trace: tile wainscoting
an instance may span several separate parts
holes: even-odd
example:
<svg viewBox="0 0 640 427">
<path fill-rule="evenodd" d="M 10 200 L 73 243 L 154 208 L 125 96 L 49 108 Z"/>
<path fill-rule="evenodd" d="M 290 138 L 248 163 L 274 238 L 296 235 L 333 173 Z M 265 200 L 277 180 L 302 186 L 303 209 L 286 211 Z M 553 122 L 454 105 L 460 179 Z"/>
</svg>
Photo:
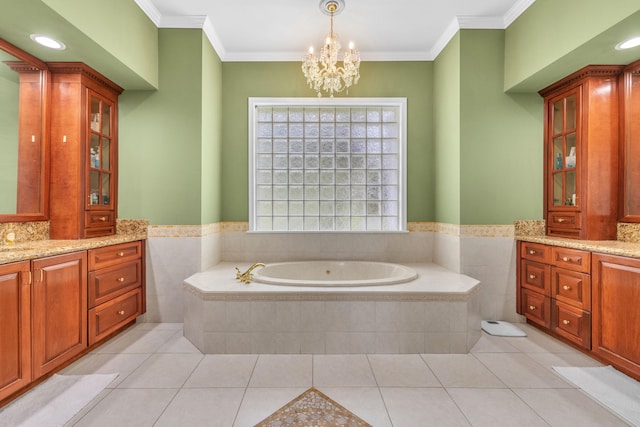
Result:
<svg viewBox="0 0 640 427">
<path fill-rule="evenodd" d="M 182 287 L 184 279 L 223 261 L 239 262 L 238 267 L 256 262 L 271 262 L 287 260 L 331 259 L 374 260 L 400 263 L 407 262 L 434 262 L 452 271 L 473 277 L 481 282 L 480 301 L 482 318 L 519 321 L 515 309 L 515 254 L 514 227 L 510 225 L 460 225 L 425 222 L 408 223 L 409 233 L 325 234 L 303 233 L 247 233 L 247 222 L 230 222 L 192 226 L 148 226 L 147 257 L 147 311 L 145 322 L 182 322 L 184 317 Z"/>
</svg>

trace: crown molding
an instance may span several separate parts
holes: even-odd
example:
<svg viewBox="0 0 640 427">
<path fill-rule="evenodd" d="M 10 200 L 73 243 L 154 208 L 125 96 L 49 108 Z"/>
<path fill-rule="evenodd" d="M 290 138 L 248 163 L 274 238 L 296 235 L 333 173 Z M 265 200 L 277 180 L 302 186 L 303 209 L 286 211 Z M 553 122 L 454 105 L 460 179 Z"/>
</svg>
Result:
<svg viewBox="0 0 640 427">
<path fill-rule="evenodd" d="M 158 28 L 161 20 L 162 16 L 156 7 L 152 4 L 151 0 L 134 0 L 135 2 L 140 8 L 149 18 Z"/>
<path fill-rule="evenodd" d="M 535 2 L 535 0 L 518 0 L 509 10 L 504 17 L 504 27 L 505 29 L 511 25 L 519 16 Z"/>
<path fill-rule="evenodd" d="M 360 52 L 362 61 L 434 61 L 460 29 L 505 29 L 515 21 L 536 0 L 518 0 L 504 16 L 456 16 L 449 24 L 436 42 L 429 51 L 385 52 L 387 51 Z M 205 15 L 189 16 L 163 16 L 151 2 L 151 0 L 135 0 L 136 3 L 158 28 L 193 28 L 202 29 L 222 62 L 295 62 L 303 60 L 304 52 L 227 52 L 210 19 Z"/>
</svg>

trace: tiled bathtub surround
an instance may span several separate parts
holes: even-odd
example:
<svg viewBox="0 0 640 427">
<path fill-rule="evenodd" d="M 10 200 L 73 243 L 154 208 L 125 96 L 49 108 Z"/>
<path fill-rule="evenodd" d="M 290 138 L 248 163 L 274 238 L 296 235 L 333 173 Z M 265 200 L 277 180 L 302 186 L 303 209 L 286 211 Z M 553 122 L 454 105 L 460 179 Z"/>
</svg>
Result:
<svg viewBox="0 0 640 427">
<path fill-rule="evenodd" d="M 234 279 L 234 263 L 223 262 L 215 267 L 185 280 L 185 307 L 184 334 L 204 353 L 312 353 L 319 354 L 372 353 L 467 353 L 480 336 L 480 295 L 478 281 L 429 263 L 410 264 L 419 274 L 418 280 L 397 285 L 353 288 L 333 288 L 329 289 L 284 287 L 253 283 L 245 286 Z"/>
<path fill-rule="evenodd" d="M 223 261 L 247 263 L 323 259 L 368 260 L 403 263 L 414 262 L 434 262 L 454 272 L 466 274 L 480 280 L 482 287 L 480 292 L 482 319 L 518 320 L 515 311 L 515 246 L 513 240 L 513 225 L 485 226 L 465 226 L 427 222 L 408 222 L 409 233 L 355 233 L 333 234 L 295 233 L 247 233 L 247 222 L 227 222 L 200 226 L 149 226 L 148 254 L 148 269 L 147 276 L 148 310 L 145 320 L 155 322 L 183 322 L 183 309 L 181 301 L 182 282 L 187 277 Z M 480 254 L 477 260 L 474 254 Z"/>
</svg>

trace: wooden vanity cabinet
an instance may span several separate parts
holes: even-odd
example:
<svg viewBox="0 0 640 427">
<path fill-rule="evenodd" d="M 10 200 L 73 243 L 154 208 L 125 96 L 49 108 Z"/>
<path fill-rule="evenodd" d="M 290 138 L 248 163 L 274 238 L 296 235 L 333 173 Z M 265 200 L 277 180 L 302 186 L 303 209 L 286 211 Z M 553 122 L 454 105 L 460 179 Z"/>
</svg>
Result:
<svg viewBox="0 0 640 427">
<path fill-rule="evenodd" d="M 51 168 L 50 191 L 50 235 L 52 239 L 75 239 L 111 235 L 115 234 L 117 204 L 117 99 L 123 89 L 83 63 L 47 63 L 52 76 L 51 107 Z"/>
<path fill-rule="evenodd" d="M 29 384 L 31 380 L 31 276 L 29 261 L 0 265 L 0 325 L 3 325 L 0 329 L 0 401 Z"/>
<path fill-rule="evenodd" d="M 591 342 L 591 256 L 590 252 L 574 249 L 555 247 L 537 243 L 518 242 L 517 293 L 519 297 L 517 304 L 517 312 L 525 316 L 528 321 L 552 332 L 585 348 L 590 348 Z"/>
<path fill-rule="evenodd" d="M 128 323 L 134 321 L 137 317 L 145 312 L 144 245 L 142 241 L 136 241 L 112 246 L 89 250 L 89 290 L 88 333 L 89 345 L 92 345 Z"/>
<path fill-rule="evenodd" d="M 33 279 L 32 300 L 32 334 L 33 380 L 51 371 L 80 353 L 87 348 L 87 251 L 73 253 L 32 260 Z"/>
<path fill-rule="evenodd" d="M 640 259 L 635 259 L 618 256 L 599 254 L 593 254 L 593 287 L 592 291 L 593 317 L 593 335 L 592 352 L 611 362 L 618 368 L 635 377 L 640 379 Z"/>
<path fill-rule="evenodd" d="M 545 107 L 544 152 L 544 209 L 548 235 L 553 236 L 589 240 L 604 240 L 615 239 L 618 204 L 619 119 L 618 78 L 623 66 L 588 66 L 538 92 L 544 97 Z"/>
</svg>

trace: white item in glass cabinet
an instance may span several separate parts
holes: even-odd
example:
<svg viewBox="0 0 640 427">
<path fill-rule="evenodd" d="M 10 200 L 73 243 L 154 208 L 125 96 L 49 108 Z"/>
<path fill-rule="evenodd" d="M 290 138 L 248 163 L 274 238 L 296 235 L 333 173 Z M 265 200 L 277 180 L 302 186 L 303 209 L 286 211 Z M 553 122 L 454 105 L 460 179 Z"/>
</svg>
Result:
<svg viewBox="0 0 640 427">
<path fill-rule="evenodd" d="M 576 165 L 576 159 L 575 155 L 573 156 L 567 156 L 565 160 L 566 168 L 574 168 Z"/>
<path fill-rule="evenodd" d="M 99 113 L 93 113 L 95 114 L 91 114 L 91 129 L 94 131 L 98 132 L 100 129 L 99 124 L 100 126 L 99 119 Z"/>
</svg>

